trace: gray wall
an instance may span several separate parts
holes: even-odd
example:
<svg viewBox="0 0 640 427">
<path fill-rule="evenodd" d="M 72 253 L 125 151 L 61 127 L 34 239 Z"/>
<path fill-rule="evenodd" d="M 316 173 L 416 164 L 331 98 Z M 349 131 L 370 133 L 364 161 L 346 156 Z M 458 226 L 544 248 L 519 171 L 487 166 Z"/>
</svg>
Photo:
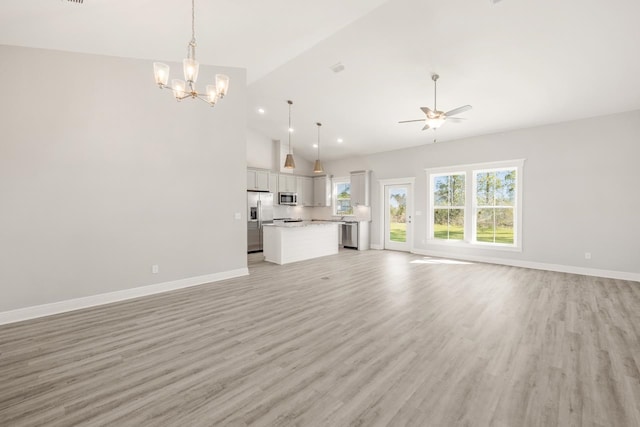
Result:
<svg viewBox="0 0 640 427">
<path fill-rule="evenodd" d="M 229 95 L 213 109 L 198 100 L 174 101 L 169 91 L 160 91 L 153 82 L 152 61 L 146 61 L 5 46 L 0 46 L 0 81 L 4 82 L 0 104 L 1 135 L 0 149 L 0 312 L 19 308 L 238 269 L 246 267 L 245 182 L 246 153 L 245 134 L 246 75 L 243 69 L 202 67 L 198 86 L 202 87 L 220 71 L 231 76 Z M 181 75 L 181 65 L 172 62 L 172 76 Z M 151 274 L 151 265 L 159 264 L 160 274 Z M 242 219 L 234 220 L 234 212 L 242 213 Z"/>
<path fill-rule="evenodd" d="M 289 149 L 286 140 L 281 149 L 281 142 L 270 138 L 252 129 L 247 129 L 247 138 L 246 142 L 247 150 L 247 167 L 266 169 L 279 173 L 292 173 L 297 175 L 314 176 L 313 170 L 315 158 L 313 162 L 303 158 L 295 151 L 295 146 L 292 150 L 296 167 L 294 170 L 288 170 L 283 168 L 284 162 Z"/>
<path fill-rule="evenodd" d="M 345 175 L 351 170 L 372 169 L 372 244 L 381 244 L 379 186 L 377 180 L 384 179 L 415 177 L 415 210 L 423 212 L 423 216 L 414 218 L 414 245 L 416 249 L 437 251 L 460 255 L 509 259 L 624 272 L 640 273 L 640 189 L 640 111 L 626 113 L 428 145 L 327 163 L 324 169 L 337 176 Z M 426 244 L 428 201 L 425 168 L 513 159 L 525 158 L 523 204 L 523 251 L 519 253 L 471 248 L 451 248 Z M 585 260 L 584 252 L 592 252 L 592 260 Z M 425 132 L 425 142 L 432 137 Z"/>
</svg>

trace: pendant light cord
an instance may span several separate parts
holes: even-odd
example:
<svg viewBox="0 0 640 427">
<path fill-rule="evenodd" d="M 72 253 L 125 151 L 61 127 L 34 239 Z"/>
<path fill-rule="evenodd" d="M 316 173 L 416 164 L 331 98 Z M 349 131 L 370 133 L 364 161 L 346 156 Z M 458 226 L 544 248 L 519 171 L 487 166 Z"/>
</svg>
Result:
<svg viewBox="0 0 640 427">
<path fill-rule="evenodd" d="M 292 101 L 288 100 L 290 101 L 287 101 L 289 105 L 289 119 L 288 128 L 289 154 L 292 154 L 291 149 L 291 135 L 292 131 L 291 124 L 291 111 Z"/>
<path fill-rule="evenodd" d="M 192 40 L 195 44 L 195 0 L 192 0 Z"/>
<path fill-rule="evenodd" d="M 188 45 L 188 58 L 196 60 L 195 59 L 195 49 L 196 45 L 195 32 L 195 0 L 192 0 L 192 38 L 189 44 Z"/>
<path fill-rule="evenodd" d="M 317 124 L 318 128 L 318 145 L 317 150 L 318 160 L 320 160 L 320 131 L 321 123 L 318 122 Z"/>
</svg>

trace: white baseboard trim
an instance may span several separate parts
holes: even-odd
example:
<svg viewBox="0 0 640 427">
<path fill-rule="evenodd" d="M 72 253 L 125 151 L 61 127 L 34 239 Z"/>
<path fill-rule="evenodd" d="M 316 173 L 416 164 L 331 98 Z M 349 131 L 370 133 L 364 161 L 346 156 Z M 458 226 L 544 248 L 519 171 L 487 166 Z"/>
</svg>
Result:
<svg viewBox="0 0 640 427">
<path fill-rule="evenodd" d="M 454 259 L 504 265 L 527 268 L 591 276 L 640 282 L 640 273 L 635 273 L 610 270 L 595 269 L 573 266 L 534 262 L 499 258 L 465 255 L 458 255 L 445 252 L 434 251 L 430 250 L 414 249 L 412 253 L 420 255 L 431 256 Z"/>
<path fill-rule="evenodd" d="M 384 246 L 379 244 L 371 244 L 370 247 L 373 250 L 383 250 L 384 248 Z"/>
<path fill-rule="evenodd" d="M 117 291 L 35 306 L 27 307 L 4 312 L 0 312 L 0 325 L 7 324 L 42 317 L 91 307 L 161 293 L 228 279 L 249 275 L 248 267 L 239 269 L 193 277 Z"/>
</svg>

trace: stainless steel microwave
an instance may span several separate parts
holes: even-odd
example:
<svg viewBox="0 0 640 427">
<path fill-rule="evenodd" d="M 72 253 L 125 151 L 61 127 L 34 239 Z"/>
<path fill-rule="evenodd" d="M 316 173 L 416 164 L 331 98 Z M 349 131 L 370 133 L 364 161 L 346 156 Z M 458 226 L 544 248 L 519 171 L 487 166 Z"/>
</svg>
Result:
<svg viewBox="0 0 640 427">
<path fill-rule="evenodd" d="M 297 193 L 291 192 L 280 192 L 279 194 L 278 201 L 280 205 L 289 205 L 293 206 L 297 205 Z"/>
</svg>

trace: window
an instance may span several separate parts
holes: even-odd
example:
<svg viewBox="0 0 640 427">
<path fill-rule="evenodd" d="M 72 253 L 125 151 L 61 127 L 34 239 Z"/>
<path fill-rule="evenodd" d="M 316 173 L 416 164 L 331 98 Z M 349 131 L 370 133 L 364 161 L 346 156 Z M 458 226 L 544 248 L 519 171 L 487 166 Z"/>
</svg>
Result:
<svg viewBox="0 0 640 427">
<path fill-rule="evenodd" d="M 465 173 L 455 173 L 457 174 L 439 175 L 433 175 L 433 215 L 434 219 L 433 224 L 433 237 L 436 239 L 453 240 L 464 240 L 465 194 Z"/>
<path fill-rule="evenodd" d="M 333 199 L 334 215 L 341 216 L 353 215 L 353 208 L 351 205 L 351 187 L 350 178 L 334 178 L 333 183 Z"/>
<path fill-rule="evenodd" d="M 493 170 L 475 171 L 474 176 L 474 189 L 475 201 L 474 205 L 475 219 L 475 234 L 477 242 L 514 244 L 514 217 L 517 168 Z"/>
<path fill-rule="evenodd" d="M 499 248 L 521 250 L 522 213 L 521 202 L 523 160 L 510 161 L 449 167 L 426 170 L 429 184 L 430 218 L 428 225 L 428 237 L 432 243 L 438 243 L 485 246 Z"/>
</svg>

